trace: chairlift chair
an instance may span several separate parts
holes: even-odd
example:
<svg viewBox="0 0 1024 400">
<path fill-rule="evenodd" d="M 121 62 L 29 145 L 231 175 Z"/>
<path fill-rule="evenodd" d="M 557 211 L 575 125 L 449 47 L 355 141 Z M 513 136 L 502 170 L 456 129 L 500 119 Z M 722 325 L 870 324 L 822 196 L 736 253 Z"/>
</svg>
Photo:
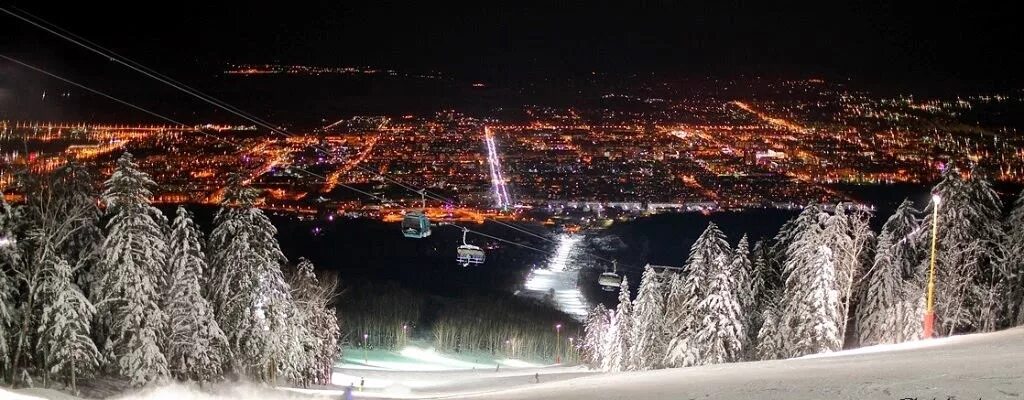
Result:
<svg viewBox="0 0 1024 400">
<path fill-rule="evenodd" d="M 620 288 L 622 279 L 617 273 L 617 262 L 613 261 L 613 271 L 609 272 L 607 270 L 600 275 L 598 281 L 599 285 L 601 286 L 602 290 L 611 292 L 616 291 Z"/>
<path fill-rule="evenodd" d="M 485 260 L 485 252 L 478 246 L 468 244 L 466 241 L 466 236 L 468 232 L 468 228 L 463 228 L 463 244 L 458 247 L 456 261 L 460 264 L 465 267 L 471 264 L 482 264 Z"/>
</svg>

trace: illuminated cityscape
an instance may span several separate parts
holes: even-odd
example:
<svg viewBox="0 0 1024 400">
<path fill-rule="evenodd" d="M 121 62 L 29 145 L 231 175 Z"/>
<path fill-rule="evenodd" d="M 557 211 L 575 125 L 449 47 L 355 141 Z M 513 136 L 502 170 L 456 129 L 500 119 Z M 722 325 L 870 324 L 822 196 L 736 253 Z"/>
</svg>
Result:
<svg viewBox="0 0 1024 400">
<path fill-rule="evenodd" d="M 567 208 L 596 213 L 606 210 L 633 215 L 669 210 L 706 212 L 755 208 L 791 208 L 850 199 L 838 185 L 934 182 L 945 162 L 956 161 L 980 166 L 997 181 L 1019 183 L 1024 179 L 1024 139 L 1014 127 L 967 124 L 965 115 L 976 115 L 992 105 L 1020 104 L 1021 93 L 966 96 L 952 99 L 882 98 L 817 79 L 797 81 L 749 81 L 747 91 L 759 90 L 756 99 L 708 95 L 673 98 L 610 93 L 601 97 L 618 101 L 622 109 L 525 105 L 505 119 L 446 111 L 424 116 L 361 116 L 343 119 L 304 131 L 270 132 L 256 127 L 213 124 L 190 126 L 0 121 L 0 147 L 4 165 L 0 181 L 9 196 L 17 196 L 12 177 L 21 168 L 43 173 L 72 160 L 106 170 L 123 149 L 137 154 L 141 167 L 164 185 L 158 203 L 217 203 L 232 172 L 262 190 L 264 208 L 303 214 L 333 213 L 393 220 L 420 197 L 402 185 L 424 187 L 445 197 L 427 201 L 436 214 L 464 220 L 479 220 L 485 216 L 520 219 L 523 209 L 554 215 Z M 644 112 L 631 111 L 637 103 L 644 106 Z M 375 194 L 380 198 L 363 195 L 351 188 Z"/>
</svg>

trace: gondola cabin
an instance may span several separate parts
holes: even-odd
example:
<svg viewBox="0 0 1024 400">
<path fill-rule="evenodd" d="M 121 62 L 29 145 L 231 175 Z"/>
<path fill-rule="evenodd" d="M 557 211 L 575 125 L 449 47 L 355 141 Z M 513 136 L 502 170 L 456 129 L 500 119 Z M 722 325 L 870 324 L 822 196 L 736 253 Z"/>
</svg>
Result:
<svg viewBox="0 0 1024 400">
<path fill-rule="evenodd" d="M 403 236 L 410 238 L 425 238 L 431 235 L 430 222 L 424 212 L 420 211 L 410 211 L 405 214 L 401 225 Z"/>
</svg>

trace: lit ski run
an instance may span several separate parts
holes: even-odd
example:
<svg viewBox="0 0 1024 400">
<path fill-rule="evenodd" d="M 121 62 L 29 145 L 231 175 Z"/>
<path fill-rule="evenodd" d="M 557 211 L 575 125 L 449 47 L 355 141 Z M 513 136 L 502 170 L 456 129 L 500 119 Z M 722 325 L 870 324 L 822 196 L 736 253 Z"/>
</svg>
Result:
<svg viewBox="0 0 1024 400">
<path fill-rule="evenodd" d="M 587 317 L 589 306 L 578 287 L 578 267 L 572 265 L 582 237 L 576 235 L 562 234 L 557 239 L 558 243 L 554 254 L 544 268 L 534 268 L 524 285 L 525 289 L 521 294 L 540 299 L 550 298 L 557 308 L 581 321 Z"/>
</svg>

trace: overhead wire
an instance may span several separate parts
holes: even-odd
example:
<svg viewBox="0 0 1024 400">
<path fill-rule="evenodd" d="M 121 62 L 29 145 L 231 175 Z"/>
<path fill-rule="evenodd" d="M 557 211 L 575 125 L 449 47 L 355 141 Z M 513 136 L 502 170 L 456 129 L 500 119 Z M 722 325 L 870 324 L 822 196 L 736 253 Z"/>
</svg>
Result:
<svg viewBox="0 0 1024 400">
<path fill-rule="evenodd" d="M 204 132 L 200 129 L 119 98 L 64 77 L 0 53 L 0 58 L 45 75 L 107 99 L 179 126 L 181 130 L 194 131 L 218 141 L 242 150 L 244 146 L 221 137 Z M 554 252 L 541 249 L 511 240 L 470 229 L 460 225 L 450 224 L 477 235 L 545 254 L 554 254 Z M 383 197 L 345 184 L 338 183 L 338 185 L 376 199 L 386 201 Z M 315 177 L 326 179 L 324 176 L 300 167 L 295 166 L 293 168 Z"/>
<path fill-rule="evenodd" d="M 14 7 L 23 16 L 0 5 L 0 10 L 7 14 L 112 61 L 214 106 L 251 122 L 285 138 L 291 138 L 296 136 L 258 117 L 148 67 L 116 52 L 93 42 L 31 13 Z M 424 188 L 420 189 L 378 172 L 357 164 L 355 168 L 374 175 L 382 179 L 393 183 L 405 189 L 445 203 L 455 203 L 452 199 L 436 194 Z M 495 218 L 484 218 L 517 231 L 551 243 L 556 243 L 552 239 L 501 221 Z M 341 183 L 335 184 L 384 201 L 381 197 Z M 332 151 L 318 145 L 312 145 L 311 147 L 333 157 Z M 597 259 L 607 262 L 615 262 L 606 258 L 591 254 Z M 309 174 L 327 180 L 325 176 L 302 170 Z"/>
<path fill-rule="evenodd" d="M 0 53 L 0 58 L 74 86 L 110 100 L 179 126 L 183 130 L 193 131 L 225 144 L 242 149 L 243 145 L 236 143 L 215 135 L 205 132 L 200 128 L 183 123 L 174 119 L 152 111 L 137 105 L 92 88 L 56 74 L 6 55 Z M 382 197 L 376 195 L 345 184 L 338 183 L 339 186 L 345 187 L 365 195 L 370 196 L 383 201 Z M 300 167 L 295 166 L 294 168 L 307 174 L 313 176 L 323 179 L 328 179 L 322 175 L 312 172 Z"/>
</svg>

